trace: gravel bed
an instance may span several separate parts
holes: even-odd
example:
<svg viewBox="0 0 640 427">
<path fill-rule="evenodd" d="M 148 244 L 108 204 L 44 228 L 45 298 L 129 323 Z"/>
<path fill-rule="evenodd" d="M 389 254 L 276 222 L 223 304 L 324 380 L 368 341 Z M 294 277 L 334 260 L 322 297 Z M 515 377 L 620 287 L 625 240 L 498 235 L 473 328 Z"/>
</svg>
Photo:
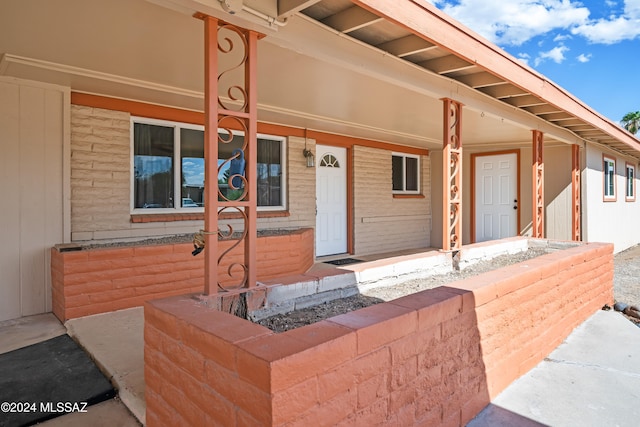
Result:
<svg viewBox="0 0 640 427">
<path fill-rule="evenodd" d="M 492 270 L 527 260 L 547 253 L 549 249 L 534 248 L 514 254 L 499 256 L 487 261 L 482 261 L 467 267 L 460 271 L 456 271 L 445 274 L 436 275 L 425 278 L 402 281 L 395 285 L 371 289 L 362 294 L 326 302 L 322 304 L 284 314 L 275 315 L 256 322 L 276 332 L 282 332 L 320 321 L 338 315 L 376 304 L 396 299 L 403 296 L 444 285 L 448 283 L 474 276 Z"/>
<path fill-rule="evenodd" d="M 614 256 L 614 297 L 616 301 L 640 308 L 640 245 L 637 245 L 619 253 Z M 628 319 L 640 326 L 640 319 L 628 316 Z"/>
</svg>

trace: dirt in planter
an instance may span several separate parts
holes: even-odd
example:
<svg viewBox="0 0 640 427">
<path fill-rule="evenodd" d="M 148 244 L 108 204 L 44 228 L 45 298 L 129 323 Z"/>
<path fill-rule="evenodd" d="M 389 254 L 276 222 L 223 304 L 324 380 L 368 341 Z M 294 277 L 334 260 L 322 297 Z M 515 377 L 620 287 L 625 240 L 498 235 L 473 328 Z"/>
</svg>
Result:
<svg viewBox="0 0 640 427">
<path fill-rule="evenodd" d="M 375 288 L 358 295 L 326 302 L 319 305 L 269 317 L 255 322 L 278 333 L 304 326 L 335 316 L 376 304 L 392 300 L 421 291 L 438 287 L 446 284 L 537 257 L 551 251 L 545 248 L 533 248 L 528 250 L 514 254 L 502 255 L 486 261 L 481 261 L 462 270 L 418 279 L 405 280 L 399 279 L 399 283 L 395 285 Z"/>
</svg>

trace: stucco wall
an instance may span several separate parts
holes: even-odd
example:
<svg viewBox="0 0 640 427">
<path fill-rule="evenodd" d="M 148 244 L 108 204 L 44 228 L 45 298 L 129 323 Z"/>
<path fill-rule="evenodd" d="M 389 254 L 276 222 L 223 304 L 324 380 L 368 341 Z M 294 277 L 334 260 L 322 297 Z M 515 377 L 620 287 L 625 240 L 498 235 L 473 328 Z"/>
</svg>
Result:
<svg viewBox="0 0 640 427">
<path fill-rule="evenodd" d="M 599 147 L 587 145 L 583 161 L 586 166 L 582 171 L 582 226 L 583 240 L 592 242 L 597 241 L 614 243 L 614 251 L 618 252 L 640 243 L 640 228 L 636 225 L 640 216 L 640 200 L 638 196 L 638 179 L 636 179 L 636 201 L 625 201 L 625 163 L 627 162 L 636 166 L 636 175 L 638 171 L 638 164 L 634 159 L 625 157 L 612 151 L 604 151 Z M 616 160 L 616 201 L 603 201 L 603 153 Z"/>
<path fill-rule="evenodd" d="M 402 249 L 430 247 L 431 199 L 430 193 L 431 185 L 430 161 L 428 156 L 420 156 L 421 176 L 421 197 L 413 198 L 394 198 L 392 192 L 391 151 L 359 146 L 354 146 L 354 229 L 355 233 L 354 250 L 357 255 L 386 252 Z"/>
</svg>

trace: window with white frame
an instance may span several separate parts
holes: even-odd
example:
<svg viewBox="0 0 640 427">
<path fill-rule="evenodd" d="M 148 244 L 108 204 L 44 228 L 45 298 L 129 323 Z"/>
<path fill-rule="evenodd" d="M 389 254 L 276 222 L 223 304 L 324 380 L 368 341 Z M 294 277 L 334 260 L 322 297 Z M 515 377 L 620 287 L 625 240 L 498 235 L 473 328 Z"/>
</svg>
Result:
<svg viewBox="0 0 640 427">
<path fill-rule="evenodd" d="M 604 186 L 604 200 L 615 200 L 616 196 L 615 191 L 615 160 L 609 157 L 603 156 Z"/>
<path fill-rule="evenodd" d="M 200 211 L 204 205 L 204 127 L 195 125 L 142 118 L 132 118 L 132 208 L 139 212 L 164 212 L 168 210 Z M 257 146 L 257 203 L 260 210 L 281 210 L 285 208 L 285 138 L 263 135 L 258 135 Z M 224 195 L 232 201 L 236 195 L 228 183 L 229 167 L 232 162 L 227 161 L 235 149 L 243 147 L 245 136 L 241 133 L 234 133 L 231 138 L 221 131 L 222 138 L 229 143 L 219 143 L 218 167 L 222 165 L 218 177 L 218 184 Z M 236 188 L 238 195 L 243 191 Z"/>
<path fill-rule="evenodd" d="M 419 157 L 414 155 L 396 153 L 392 153 L 392 189 L 394 194 L 418 194 L 420 190 L 419 186 L 420 178 Z"/>
<path fill-rule="evenodd" d="M 631 164 L 627 163 L 626 166 L 626 188 L 625 195 L 626 201 L 635 201 L 635 166 Z"/>
</svg>

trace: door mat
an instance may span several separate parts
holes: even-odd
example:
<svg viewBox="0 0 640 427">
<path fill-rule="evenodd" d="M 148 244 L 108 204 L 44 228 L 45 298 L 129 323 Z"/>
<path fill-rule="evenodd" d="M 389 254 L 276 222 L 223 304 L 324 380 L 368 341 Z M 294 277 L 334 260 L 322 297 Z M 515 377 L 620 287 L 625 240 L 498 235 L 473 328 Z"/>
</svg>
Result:
<svg viewBox="0 0 640 427">
<path fill-rule="evenodd" d="M 112 386 L 89 357 L 69 336 L 65 334 L 40 343 L 35 344 L 0 355 L 0 402 L 2 406 L 0 414 L 0 427 L 28 426 L 42 421 L 73 412 L 85 412 L 89 406 L 112 398 L 116 393 Z"/>
<path fill-rule="evenodd" d="M 324 263 L 335 265 L 339 265 L 337 266 L 344 265 L 353 264 L 363 262 L 363 260 L 356 259 L 352 258 L 342 258 L 344 259 L 340 259 L 331 261 L 324 261 Z"/>
</svg>

